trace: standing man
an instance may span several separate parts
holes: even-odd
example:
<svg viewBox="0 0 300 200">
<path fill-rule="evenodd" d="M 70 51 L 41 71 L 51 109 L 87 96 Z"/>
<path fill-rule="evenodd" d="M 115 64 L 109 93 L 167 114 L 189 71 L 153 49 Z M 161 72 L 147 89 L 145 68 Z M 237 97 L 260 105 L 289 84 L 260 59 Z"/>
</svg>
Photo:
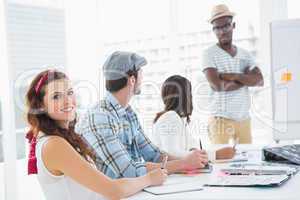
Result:
<svg viewBox="0 0 300 200">
<path fill-rule="evenodd" d="M 128 52 L 118 52 L 113 53 L 106 61 L 103 68 L 106 81 L 107 96 L 100 103 L 88 110 L 79 121 L 76 126 L 76 132 L 82 135 L 83 137 L 95 152 L 97 160 L 96 164 L 98 169 L 112 178 L 131 177 L 143 176 L 148 172 L 161 167 L 161 162 L 168 155 L 168 161 L 165 166 L 169 173 L 173 173 L 190 169 L 203 168 L 208 162 L 206 153 L 201 150 L 195 150 L 183 157 L 179 157 L 163 152 L 157 147 L 146 137 L 136 114 L 131 107 L 129 103 L 133 96 L 140 94 L 141 90 L 140 88 L 142 80 L 142 67 L 147 64 L 146 59 L 134 53 Z"/>
<path fill-rule="evenodd" d="M 202 61 L 202 69 L 209 83 L 211 89 L 210 94 L 211 103 L 210 107 L 211 111 L 208 128 L 211 142 L 215 144 L 228 144 L 231 138 L 240 143 L 252 143 L 250 117 L 249 113 L 250 107 L 249 87 L 259 86 L 263 86 L 264 83 L 262 74 L 259 68 L 255 65 L 255 61 L 249 52 L 234 45 L 232 42 L 233 29 L 234 31 L 236 23 L 233 21 L 234 13 L 230 11 L 226 5 L 221 4 L 216 6 L 212 9 L 211 17 L 209 21 L 212 25 L 212 29 L 218 39 L 218 43 L 210 47 L 204 51 Z"/>
</svg>

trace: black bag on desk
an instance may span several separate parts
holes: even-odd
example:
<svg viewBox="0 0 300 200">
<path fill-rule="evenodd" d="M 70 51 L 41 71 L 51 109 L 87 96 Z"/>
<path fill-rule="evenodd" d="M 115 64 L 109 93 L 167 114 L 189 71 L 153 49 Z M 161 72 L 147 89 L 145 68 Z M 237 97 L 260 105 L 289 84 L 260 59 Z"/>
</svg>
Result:
<svg viewBox="0 0 300 200">
<path fill-rule="evenodd" d="M 300 165 L 300 145 L 285 145 L 287 146 L 275 147 L 267 147 L 263 148 L 263 160 L 268 161 L 277 162 L 281 162 L 295 164 Z"/>
</svg>

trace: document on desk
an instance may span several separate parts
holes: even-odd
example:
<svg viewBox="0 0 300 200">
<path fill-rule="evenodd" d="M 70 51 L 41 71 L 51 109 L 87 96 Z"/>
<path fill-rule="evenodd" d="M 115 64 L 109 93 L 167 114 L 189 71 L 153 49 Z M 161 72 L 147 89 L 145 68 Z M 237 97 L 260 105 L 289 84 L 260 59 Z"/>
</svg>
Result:
<svg viewBox="0 0 300 200">
<path fill-rule="evenodd" d="M 229 176 L 218 176 L 214 178 L 208 183 L 203 186 L 209 186 L 230 187 L 246 187 L 265 186 L 271 187 L 275 186 L 279 186 L 285 182 L 291 177 L 287 175 L 262 175 L 258 176 L 252 175 L 233 175 Z"/>
<path fill-rule="evenodd" d="M 144 191 L 156 195 L 161 195 L 179 193 L 197 191 L 199 191 L 203 189 L 203 187 L 200 183 L 194 182 L 189 182 L 187 183 L 174 184 L 168 185 L 156 186 L 145 188 Z"/>
<path fill-rule="evenodd" d="M 297 171 L 297 169 L 286 166 L 275 166 L 259 164 L 241 164 L 237 165 L 231 165 L 231 167 L 223 169 L 220 170 L 226 174 L 235 175 L 280 175 L 291 175 L 296 173 Z"/>
</svg>

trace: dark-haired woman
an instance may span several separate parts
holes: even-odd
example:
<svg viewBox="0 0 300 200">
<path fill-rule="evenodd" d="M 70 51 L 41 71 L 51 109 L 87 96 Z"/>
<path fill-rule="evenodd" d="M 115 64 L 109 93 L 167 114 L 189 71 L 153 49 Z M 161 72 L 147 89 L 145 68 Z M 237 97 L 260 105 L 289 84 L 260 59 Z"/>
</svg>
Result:
<svg viewBox="0 0 300 200">
<path fill-rule="evenodd" d="M 159 169 L 151 172 L 144 176 L 138 178 L 113 180 L 96 169 L 94 163 L 96 162 L 94 153 L 80 137 L 74 131 L 74 127 L 76 112 L 76 102 L 71 83 L 64 73 L 52 70 L 47 70 L 37 75 L 32 82 L 26 96 L 28 108 L 27 119 L 30 126 L 30 132 L 26 135 L 30 142 L 30 154 L 28 166 L 28 174 L 36 174 L 40 184 L 43 190 L 47 200 L 81 200 L 120 199 L 135 193 L 150 185 L 161 185 L 166 178 L 166 171 Z"/>
<path fill-rule="evenodd" d="M 175 155 L 183 156 L 189 151 L 193 149 L 199 149 L 199 142 L 196 138 L 192 137 L 189 125 L 193 109 L 192 96 L 192 87 L 190 81 L 184 77 L 178 75 L 174 75 L 166 79 L 162 86 L 161 94 L 164 105 L 164 110 L 158 113 L 154 120 L 153 133 L 153 138 L 156 144 L 163 150 Z M 233 157 L 235 153 L 234 149 L 230 147 L 226 147 L 216 151 L 212 150 L 207 150 L 209 160 L 213 161 L 216 159 L 229 159 Z"/>
</svg>

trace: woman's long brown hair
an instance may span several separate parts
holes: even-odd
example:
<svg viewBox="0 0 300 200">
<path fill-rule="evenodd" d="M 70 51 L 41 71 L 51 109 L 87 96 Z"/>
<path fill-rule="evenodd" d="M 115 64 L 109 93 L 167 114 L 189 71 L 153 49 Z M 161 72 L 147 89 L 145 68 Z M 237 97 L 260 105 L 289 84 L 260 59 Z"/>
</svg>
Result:
<svg viewBox="0 0 300 200">
<path fill-rule="evenodd" d="M 190 114 L 191 116 L 193 110 L 192 99 L 192 89 L 191 82 L 187 79 L 186 78 L 179 75 L 175 75 L 166 79 L 162 86 L 161 94 L 163 102 L 165 106 L 164 110 L 158 113 L 157 114 L 154 120 L 154 123 L 165 113 L 172 110 L 176 112 L 180 117 L 186 117 L 189 124 L 190 120 Z"/>
<path fill-rule="evenodd" d="M 27 120 L 30 126 L 30 130 L 35 137 L 40 131 L 47 135 L 58 136 L 63 138 L 68 141 L 75 150 L 88 161 L 95 160 L 95 153 L 89 147 L 81 137 L 81 136 L 75 133 L 74 128 L 76 120 L 70 123 L 68 129 L 62 128 L 58 125 L 56 121 L 49 117 L 49 115 L 44 111 L 43 107 L 44 103 L 43 104 L 43 99 L 45 95 L 45 86 L 53 81 L 64 79 L 69 79 L 63 72 L 52 70 L 47 70 L 38 74 L 31 83 L 26 96 L 26 101 L 28 109 L 27 114 Z M 36 92 L 36 87 L 42 77 L 47 77 L 43 82 L 43 83 L 39 91 L 40 92 Z"/>
</svg>

